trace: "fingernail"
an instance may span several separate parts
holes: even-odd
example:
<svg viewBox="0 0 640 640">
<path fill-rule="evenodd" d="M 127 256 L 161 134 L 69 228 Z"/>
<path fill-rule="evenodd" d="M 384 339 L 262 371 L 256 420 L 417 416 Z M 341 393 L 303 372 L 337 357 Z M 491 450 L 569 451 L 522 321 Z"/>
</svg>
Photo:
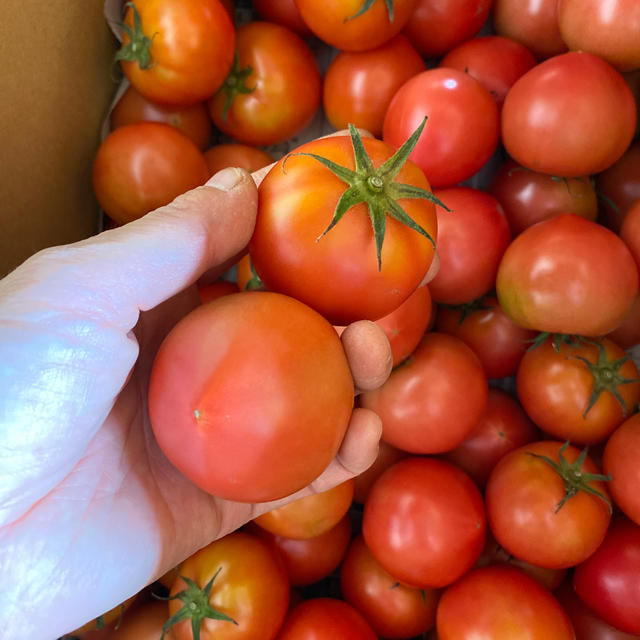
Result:
<svg viewBox="0 0 640 640">
<path fill-rule="evenodd" d="M 224 191 L 228 191 L 235 187 L 239 183 L 242 178 L 243 174 L 240 169 L 233 167 L 228 167 L 218 172 L 205 183 L 208 186 L 216 188 Z"/>
</svg>

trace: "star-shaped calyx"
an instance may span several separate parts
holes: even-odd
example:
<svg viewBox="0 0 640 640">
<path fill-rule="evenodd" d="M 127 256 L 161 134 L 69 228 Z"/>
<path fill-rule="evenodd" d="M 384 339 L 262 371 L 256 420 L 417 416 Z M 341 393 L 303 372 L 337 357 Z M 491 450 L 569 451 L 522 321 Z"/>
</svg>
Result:
<svg viewBox="0 0 640 640">
<path fill-rule="evenodd" d="M 362 5 L 358 12 L 351 16 L 345 19 L 345 22 L 349 20 L 354 19 L 362 15 L 368 11 L 372 6 L 376 0 L 364 0 Z M 393 0 L 385 0 L 387 11 L 389 18 L 389 22 L 393 23 L 394 19 L 394 4 Z"/>
</svg>

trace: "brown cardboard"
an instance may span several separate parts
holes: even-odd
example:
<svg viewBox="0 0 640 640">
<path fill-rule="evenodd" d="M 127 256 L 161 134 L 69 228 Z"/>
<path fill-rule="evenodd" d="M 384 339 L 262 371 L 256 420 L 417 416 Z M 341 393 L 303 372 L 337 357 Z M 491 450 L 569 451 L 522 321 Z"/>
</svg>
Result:
<svg viewBox="0 0 640 640">
<path fill-rule="evenodd" d="M 0 32 L 0 253 L 0 278 L 40 248 L 79 240 L 98 231 L 99 210 L 91 188 L 91 166 L 100 138 L 100 127 L 116 89 L 112 61 L 117 43 L 105 20 L 102 0 L 67 2 L 4 0 Z"/>
</svg>

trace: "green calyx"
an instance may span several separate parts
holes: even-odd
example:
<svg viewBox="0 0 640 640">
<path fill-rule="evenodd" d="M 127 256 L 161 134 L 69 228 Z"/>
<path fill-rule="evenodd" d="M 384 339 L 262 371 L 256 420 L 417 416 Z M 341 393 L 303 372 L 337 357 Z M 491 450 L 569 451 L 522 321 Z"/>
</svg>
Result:
<svg viewBox="0 0 640 640">
<path fill-rule="evenodd" d="M 238 623 L 232 618 L 212 608 L 209 603 L 210 595 L 214 581 L 221 569 L 218 570 L 202 590 L 193 580 L 184 576 L 179 577 L 188 585 L 185 589 L 171 597 L 165 598 L 155 597 L 165 600 L 180 599 L 183 603 L 183 607 L 166 621 L 162 629 L 161 640 L 163 640 L 169 628 L 180 621 L 190 619 L 192 631 L 193 640 L 200 640 L 200 629 L 202 621 L 206 618 L 227 621 L 237 625 Z"/>
<path fill-rule="evenodd" d="M 362 15 L 368 11 L 372 7 L 376 0 L 364 0 L 362 5 L 360 9 L 353 15 L 345 19 L 345 22 L 356 18 Z M 393 0 L 384 0 L 389 18 L 391 24 L 394 20 L 394 5 Z"/>
<path fill-rule="evenodd" d="M 582 467 L 587 455 L 588 448 L 586 446 L 573 463 L 569 463 L 563 455 L 564 450 L 569 446 L 568 440 L 559 448 L 558 455 L 558 463 L 546 456 L 530 452 L 528 454 L 544 461 L 552 467 L 564 481 L 565 487 L 565 495 L 555 508 L 554 513 L 558 513 L 567 501 L 581 491 L 587 492 L 600 498 L 607 504 L 610 514 L 612 511 L 611 503 L 605 495 L 590 485 L 591 482 L 600 481 L 611 481 L 611 476 L 607 475 L 588 473 L 582 471 Z"/>
<path fill-rule="evenodd" d="M 259 290 L 264 289 L 264 285 L 261 279 L 257 273 L 254 266 L 252 261 L 250 259 L 250 267 L 252 276 L 247 282 L 244 288 L 245 291 L 254 290 Z"/>
<path fill-rule="evenodd" d="M 385 232 L 386 218 L 387 214 L 427 238 L 435 248 L 435 241 L 429 233 L 411 218 L 396 200 L 403 198 L 424 198 L 450 211 L 447 207 L 428 190 L 394 181 L 415 146 L 426 123 L 426 116 L 420 125 L 394 155 L 376 169 L 366 151 L 359 133 L 353 125 L 349 124 L 356 169 L 352 170 L 317 154 L 300 152 L 292 154 L 312 157 L 325 166 L 348 185 L 337 204 L 330 224 L 317 239 L 318 242 L 337 224 L 345 213 L 356 204 L 363 203 L 367 205 L 374 232 L 378 269 L 381 270 L 381 253 Z"/>
<path fill-rule="evenodd" d="M 151 38 L 147 37 L 143 31 L 140 16 L 134 3 L 129 1 L 124 6 L 131 8 L 133 12 L 133 27 L 121 22 L 120 26 L 129 38 L 129 42 L 125 45 L 116 53 L 115 60 L 120 61 L 137 62 L 141 69 L 148 69 L 152 64 L 150 48 L 156 33 Z"/>
<path fill-rule="evenodd" d="M 457 304 L 442 304 L 443 307 L 458 312 L 459 316 L 458 315 L 457 325 L 461 326 L 467 318 L 475 312 L 492 309 L 493 306 L 485 304 L 485 301 L 488 295 L 484 295 L 476 299 L 465 303 Z"/>
<path fill-rule="evenodd" d="M 560 353 L 561 347 L 565 345 L 570 348 L 576 348 L 588 341 L 587 339 L 582 336 L 575 334 L 552 333 L 544 331 L 539 333 L 536 337 L 529 341 L 532 345 L 527 350 L 534 350 L 543 344 L 547 339 L 551 339 L 551 343 L 556 353 Z"/>
<path fill-rule="evenodd" d="M 246 83 L 247 79 L 253 72 L 253 68 L 249 66 L 241 68 L 236 51 L 232 68 L 224 82 L 217 92 L 224 95 L 225 99 L 222 111 L 222 118 L 226 123 L 228 112 L 236 96 L 240 94 L 249 94 L 254 92 L 256 87 L 249 88 Z"/>
</svg>

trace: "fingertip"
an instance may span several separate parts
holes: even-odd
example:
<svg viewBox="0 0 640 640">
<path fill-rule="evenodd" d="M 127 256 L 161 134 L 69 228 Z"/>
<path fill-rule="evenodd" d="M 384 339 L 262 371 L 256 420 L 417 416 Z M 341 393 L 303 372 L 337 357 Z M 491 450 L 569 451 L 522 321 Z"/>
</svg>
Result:
<svg viewBox="0 0 640 640">
<path fill-rule="evenodd" d="M 374 322 L 364 320 L 353 323 L 346 327 L 341 335 L 342 344 L 348 359 L 356 389 L 360 391 L 366 391 L 375 389 L 382 385 L 389 376 L 393 365 L 393 358 L 389 341 L 383 330 Z"/>
</svg>

